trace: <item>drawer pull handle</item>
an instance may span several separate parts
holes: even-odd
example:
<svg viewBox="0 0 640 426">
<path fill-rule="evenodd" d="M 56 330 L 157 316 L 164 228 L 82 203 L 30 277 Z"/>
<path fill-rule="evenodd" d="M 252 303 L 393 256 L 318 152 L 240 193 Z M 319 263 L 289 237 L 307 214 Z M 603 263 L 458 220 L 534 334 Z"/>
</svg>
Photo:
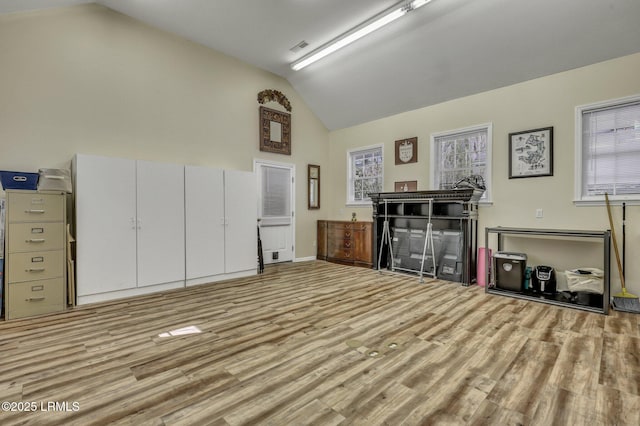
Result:
<svg viewBox="0 0 640 426">
<path fill-rule="evenodd" d="M 25 242 L 30 243 L 44 243 L 45 241 L 45 239 L 43 238 L 37 238 L 39 239 L 31 238 L 33 239 L 29 239 L 25 240 Z"/>
<path fill-rule="evenodd" d="M 36 298 L 31 298 L 25 299 L 25 301 L 30 302 L 38 301 L 42 301 L 45 300 L 45 297 L 34 297 Z"/>
<path fill-rule="evenodd" d="M 30 210 L 25 210 L 25 213 L 42 214 L 46 213 L 44 209 L 28 209 Z"/>
<path fill-rule="evenodd" d="M 45 271 L 45 268 L 28 268 L 24 270 L 27 272 L 41 272 Z"/>
</svg>

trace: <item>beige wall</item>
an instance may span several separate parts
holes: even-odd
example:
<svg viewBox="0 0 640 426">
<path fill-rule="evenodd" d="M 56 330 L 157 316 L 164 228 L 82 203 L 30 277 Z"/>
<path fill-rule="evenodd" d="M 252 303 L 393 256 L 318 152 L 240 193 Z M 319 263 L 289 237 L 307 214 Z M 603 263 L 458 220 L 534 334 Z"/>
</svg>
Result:
<svg viewBox="0 0 640 426">
<path fill-rule="evenodd" d="M 384 144 L 384 191 L 393 191 L 393 182 L 401 180 L 418 180 L 418 189 L 429 189 L 430 137 L 432 133 L 487 123 L 493 123 L 493 140 L 492 205 L 480 207 L 480 229 L 490 226 L 602 230 L 610 228 L 605 207 L 578 207 L 574 205 L 574 175 L 575 107 L 581 105 L 640 93 L 640 53 L 610 61 L 447 102 L 330 133 L 330 173 L 332 190 L 328 214 L 332 218 L 348 219 L 354 210 L 360 219 L 371 219 L 371 209 L 346 207 L 346 151 L 361 146 Z M 554 126 L 554 176 L 523 179 L 508 179 L 508 133 L 548 126 Z M 640 262 L 634 262 L 640 254 L 640 206 L 627 206 L 627 288 L 636 294 L 640 294 Z M 418 164 L 394 166 L 394 140 L 417 136 L 419 145 Z M 567 257 L 575 250 L 569 247 L 546 261 L 564 267 L 582 260 Z M 612 256 L 612 291 L 619 291 L 619 280 L 614 260 Z M 614 212 L 619 240 L 621 236 L 621 208 L 615 205 Z M 535 219 L 535 208 L 544 208 L 544 219 Z M 484 231 L 480 241 L 484 244 Z M 577 264 L 573 267 L 588 265 Z"/>
<path fill-rule="evenodd" d="M 34 171 L 48 167 L 67 167 L 76 152 L 247 170 L 252 170 L 254 158 L 296 164 L 296 204 L 297 212 L 296 257 L 315 256 L 315 220 L 325 214 L 325 210 L 308 212 L 306 202 L 307 163 L 328 165 L 328 131 L 312 113 L 286 80 L 176 36 L 157 30 L 98 5 L 83 5 L 58 10 L 6 15 L 0 17 L 0 170 Z M 292 105 L 292 156 L 287 156 L 260 152 L 258 148 L 258 112 L 257 93 L 265 89 L 278 89 L 288 97 Z M 322 200 L 327 199 L 326 186 L 322 185 Z M 282 109 L 277 103 L 268 103 L 269 108 Z"/>
<path fill-rule="evenodd" d="M 251 170 L 254 158 L 296 164 L 296 257 L 301 258 L 315 255 L 315 221 L 320 218 L 349 219 L 354 210 L 360 219 L 370 219 L 372 209 L 346 207 L 346 150 L 358 147 L 384 143 L 386 192 L 393 190 L 393 181 L 418 179 L 418 189 L 429 189 L 429 134 L 489 122 L 493 123 L 493 205 L 480 208 L 480 226 L 520 226 L 546 228 L 608 229 L 605 207 L 576 207 L 573 203 L 574 167 L 574 107 L 578 105 L 640 93 L 640 54 L 630 56 L 413 111 L 329 133 L 285 80 L 199 45 L 149 27 L 98 5 L 84 5 L 57 10 L 0 16 L 0 170 L 34 171 L 43 167 L 67 167 L 75 152 Z M 507 169 L 507 134 L 511 132 L 549 126 L 554 126 L 554 177 L 509 180 Z M 290 100 L 293 107 L 293 156 L 263 153 L 258 150 L 257 92 L 267 88 L 281 90 Z M 627 213 L 627 281 L 629 289 L 640 294 L 640 263 L 632 261 L 640 252 L 640 206 L 629 206 Z M 306 207 L 306 167 L 309 162 L 322 165 L 322 210 L 309 212 Z M 394 166 L 394 140 L 417 136 L 419 141 L 419 159 L 417 164 Z M 544 219 L 534 219 L 535 208 L 544 208 Z M 614 211 L 620 235 L 620 206 Z M 619 288 L 615 266 L 613 291 Z"/>
</svg>

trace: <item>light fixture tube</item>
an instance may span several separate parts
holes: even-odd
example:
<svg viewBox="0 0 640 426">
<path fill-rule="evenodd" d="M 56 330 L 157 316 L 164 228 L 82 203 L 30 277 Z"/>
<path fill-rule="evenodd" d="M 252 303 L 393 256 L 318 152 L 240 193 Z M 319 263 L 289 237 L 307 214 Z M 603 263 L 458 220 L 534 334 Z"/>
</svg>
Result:
<svg viewBox="0 0 640 426">
<path fill-rule="evenodd" d="M 361 38 L 401 17 L 410 11 L 414 10 L 428 3 L 433 0 L 414 0 L 408 4 L 404 1 L 390 9 L 388 13 L 384 12 L 328 43 L 317 50 L 290 65 L 295 72 L 348 45 Z"/>
</svg>

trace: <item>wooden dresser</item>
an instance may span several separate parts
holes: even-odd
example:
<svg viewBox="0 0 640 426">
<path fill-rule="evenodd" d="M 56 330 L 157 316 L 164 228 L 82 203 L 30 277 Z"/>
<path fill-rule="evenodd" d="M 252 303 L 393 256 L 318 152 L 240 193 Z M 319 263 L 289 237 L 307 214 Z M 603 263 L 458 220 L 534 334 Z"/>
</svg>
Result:
<svg viewBox="0 0 640 426">
<path fill-rule="evenodd" d="M 65 310 L 66 270 L 65 248 L 66 236 L 65 214 L 66 200 L 65 195 L 60 193 L 48 193 L 31 191 L 7 190 L 6 241 L 5 287 L 6 291 L 6 319 L 11 319 L 61 311 Z"/>
<path fill-rule="evenodd" d="M 366 267 L 372 267 L 373 263 L 372 256 L 372 222 L 361 222 L 320 220 L 317 224 L 317 259 L 338 263 Z"/>
</svg>

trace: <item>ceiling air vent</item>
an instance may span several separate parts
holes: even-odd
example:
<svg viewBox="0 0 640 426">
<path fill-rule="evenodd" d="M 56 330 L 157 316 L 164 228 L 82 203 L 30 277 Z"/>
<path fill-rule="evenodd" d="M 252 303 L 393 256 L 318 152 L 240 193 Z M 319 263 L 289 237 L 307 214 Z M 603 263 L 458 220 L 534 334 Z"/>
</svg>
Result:
<svg viewBox="0 0 640 426">
<path fill-rule="evenodd" d="M 296 53 L 305 48 L 309 45 L 308 44 L 307 42 L 303 40 L 291 48 L 289 49 L 294 53 Z"/>
</svg>

